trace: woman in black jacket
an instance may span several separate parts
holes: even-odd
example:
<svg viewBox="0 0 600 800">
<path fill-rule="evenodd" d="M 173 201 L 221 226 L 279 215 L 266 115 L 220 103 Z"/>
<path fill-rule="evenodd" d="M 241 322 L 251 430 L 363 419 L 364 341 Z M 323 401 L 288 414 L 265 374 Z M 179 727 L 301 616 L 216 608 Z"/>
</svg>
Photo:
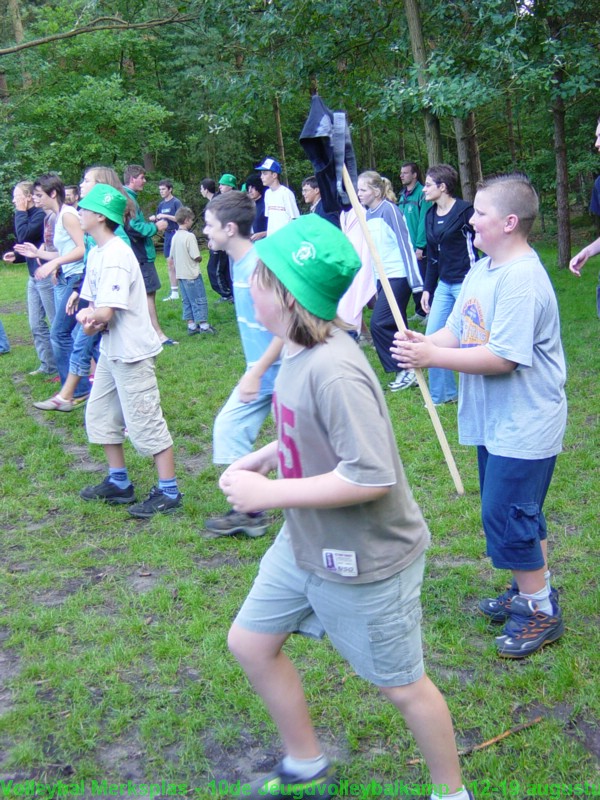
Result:
<svg viewBox="0 0 600 800">
<path fill-rule="evenodd" d="M 442 164 L 431 167 L 427 172 L 424 187 L 424 198 L 434 204 L 427 212 L 425 223 L 427 243 L 427 268 L 421 306 L 428 315 L 426 334 L 431 334 L 444 327 L 460 291 L 461 286 L 467 273 L 477 258 L 473 244 L 474 231 L 470 224 L 474 209 L 471 204 L 455 196 L 458 185 L 458 174 L 451 165 Z M 429 368 L 429 383 L 433 404 L 438 405 L 457 401 L 457 389 L 454 373 L 448 369 Z"/>
</svg>

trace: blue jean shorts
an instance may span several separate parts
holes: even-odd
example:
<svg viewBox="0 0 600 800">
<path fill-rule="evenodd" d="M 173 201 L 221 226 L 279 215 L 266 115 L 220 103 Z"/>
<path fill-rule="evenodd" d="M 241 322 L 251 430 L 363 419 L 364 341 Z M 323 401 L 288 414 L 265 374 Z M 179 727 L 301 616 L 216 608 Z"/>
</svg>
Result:
<svg viewBox="0 0 600 800">
<path fill-rule="evenodd" d="M 556 463 L 556 456 L 537 460 L 516 459 L 490 454 L 485 447 L 479 445 L 477 449 L 481 497 L 482 521 L 486 539 L 486 551 L 495 568 L 527 571 L 540 569 L 546 566 L 540 542 L 548 537 L 546 522 L 542 509 Z"/>
<path fill-rule="evenodd" d="M 300 568 L 296 564 L 285 525 L 261 561 L 259 573 L 235 620 L 237 625 L 252 632 L 271 634 L 299 633 L 319 639 L 326 633 L 335 648 L 351 665 L 356 673 L 376 686 L 393 687 L 414 683 L 424 675 L 421 636 L 421 612 L 420 595 L 424 566 L 424 553 L 402 571 L 384 580 L 363 584 L 337 582 L 326 580 Z"/>
</svg>

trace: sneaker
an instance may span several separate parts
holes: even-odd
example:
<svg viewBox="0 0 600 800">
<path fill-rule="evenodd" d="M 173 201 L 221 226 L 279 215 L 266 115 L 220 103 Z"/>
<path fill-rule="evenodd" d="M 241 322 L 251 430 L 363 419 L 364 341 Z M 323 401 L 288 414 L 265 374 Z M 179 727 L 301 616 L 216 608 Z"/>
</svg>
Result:
<svg viewBox="0 0 600 800">
<path fill-rule="evenodd" d="M 38 368 L 27 373 L 30 376 L 45 375 L 50 377 L 50 376 L 54 374 L 55 373 L 49 373 L 45 371 L 42 367 L 43 366 L 39 366 Z"/>
<path fill-rule="evenodd" d="M 322 798 L 326 800 L 337 796 L 339 791 L 339 781 L 336 775 L 334 767 L 330 765 L 308 780 L 302 780 L 295 776 L 284 772 L 281 761 L 273 772 L 264 777 L 245 785 L 245 789 L 249 789 L 249 793 L 244 792 L 244 796 L 253 800 L 272 796 L 300 798 Z"/>
<path fill-rule="evenodd" d="M 516 583 L 514 579 L 504 592 L 496 598 L 486 598 L 480 601 L 477 609 L 493 623 L 504 623 L 510 618 L 511 612 L 511 600 L 518 595 L 519 591 Z M 558 591 L 551 587 L 550 598 L 552 604 L 558 606 Z"/>
<path fill-rule="evenodd" d="M 59 375 L 55 375 L 53 376 L 48 378 L 45 382 L 50 383 L 61 383 L 61 379 Z"/>
<path fill-rule="evenodd" d="M 124 489 L 120 489 L 117 485 L 110 481 L 108 475 L 101 484 L 87 487 L 80 491 L 80 497 L 84 500 L 88 501 L 95 500 L 103 500 L 110 505 L 127 504 L 135 502 L 134 484 L 131 484 Z"/>
<path fill-rule="evenodd" d="M 182 496 L 179 492 L 175 498 L 170 497 L 155 486 L 151 490 L 145 500 L 137 504 L 130 507 L 128 511 L 131 515 L 137 518 L 149 518 L 158 513 L 166 514 L 176 512 L 182 505 Z"/>
<path fill-rule="evenodd" d="M 262 513 L 256 516 L 238 512 L 232 509 L 226 515 L 218 517 L 211 518 L 205 521 L 205 528 L 209 531 L 223 536 L 230 535 L 237 533 L 245 533 L 248 537 L 256 538 L 265 534 L 269 526 L 269 522 Z"/>
<path fill-rule="evenodd" d="M 179 300 L 179 295 L 177 294 L 171 294 L 166 297 L 162 299 L 162 302 L 167 302 L 177 300 Z"/>
<path fill-rule="evenodd" d="M 58 395 L 56 395 L 45 401 L 34 402 L 33 406 L 38 409 L 42 410 L 51 411 L 70 412 L 79 406 L 83 405 L 89 394 L 72 400 L 64 400 Z"/>
<path fill-rule="evenodd" d="M 510 617 L 503 630 L 503 634 L 495 638 L 499 656 L 510 658 L 523 658 L 535 652 L 550 643 L 555 641 L 564 634 L 564 626 L 561 610 L 556 602 L 552 602 L 553 611 L 551 615 L 541 612 L 536 603 L 518 595 L 511 598 L 510 609 Z"/>
<path fill-rule="evenodd" d="M 396 379 L 387 385 L 391 392 L 395 392 L 409 388 L 417 384 L 417 379 L 414 370 L 404 370 L 396 374 Z"/>
<path fill-rule="evenodd" d="M 161 345 L 166 346 L 174 346 L 179 345 L 179 342 L 171 338 L 167 338 L 161 342 Z"/>
<path fill-rule="evenodd" d="M 510 608 L 512 599 L 519 593 L 518 586 L 514 580 L 502 594 L 495 598 L 486 598 L 480 601 L 477 609 L 493 623 L 502 623 L 507 621 L 510 616 Z"/>
<path fill-rule="evenodd" d="M 204 328 L 200 327 L 195 331 L 199 334 L 212 335 L 216 334 L 216 331 L 212 326 L 208 325 L 209 326 Z"/>
<path fill-rule="evenodd" d="M 233 303 L 234 301 L 233 296 L 232 295 L 225 297 L 221 296 L 218 300 L 217 302 L 220 303 Z"/>
<path fill-rule="evenodd" d="M 187 330 L 187 334 L 188 336 L 192 336 L 197 334 L 200 332 L 198 327 L 194 327 L 192 328 L 188 327 Z"/>
</svg>

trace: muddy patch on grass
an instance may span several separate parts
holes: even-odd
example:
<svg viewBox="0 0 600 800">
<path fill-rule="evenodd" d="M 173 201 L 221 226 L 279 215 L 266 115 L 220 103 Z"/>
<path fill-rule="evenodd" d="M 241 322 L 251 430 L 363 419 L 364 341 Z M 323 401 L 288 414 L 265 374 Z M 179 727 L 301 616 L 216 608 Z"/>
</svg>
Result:
<svg viewBox="0 0 600 800">
<path fill-rule="evenodd" d="M 539 717 L 556 720 L 561 723 L 564 733 L 568 736 L 575 739 L 592 755 L 600 762 L 600 729 L 595 721 L 587 719 L 582 714 L 574 715 L 574 706 L 567 703 L 560 703 L 551 707 L 535 704 L 527 706 L 526 713 L 529 720 Z"/>
</svg>

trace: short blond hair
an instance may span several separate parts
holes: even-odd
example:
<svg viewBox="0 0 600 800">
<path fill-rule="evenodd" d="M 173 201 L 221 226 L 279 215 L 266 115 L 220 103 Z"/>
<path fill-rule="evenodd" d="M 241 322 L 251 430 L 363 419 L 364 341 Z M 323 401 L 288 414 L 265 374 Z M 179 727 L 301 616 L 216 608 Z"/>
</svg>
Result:
<svg viewBox="0 0 600 800">
<path fill-rule="evenodd" d="M 494 175 L 486 178 L 478 185 L 477 191 L 485 191 L 492 195 L 494 205 L 502 216 L 515 215 L 518 219 L 518 224 L 516 230 L 526 237 L 528 236 L 539 211 L 539 198 L 527 175 L 521 172 Z"/>
</svg>

